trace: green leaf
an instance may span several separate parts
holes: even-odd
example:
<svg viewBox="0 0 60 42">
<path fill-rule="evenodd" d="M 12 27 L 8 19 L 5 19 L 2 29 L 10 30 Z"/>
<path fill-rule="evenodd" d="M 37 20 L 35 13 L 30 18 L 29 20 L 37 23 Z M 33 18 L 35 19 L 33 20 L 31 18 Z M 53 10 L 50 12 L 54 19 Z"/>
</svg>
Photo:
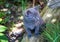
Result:
<svg viewBox="0 0 60 42">
<path fill-rule="evenodd" d="M 0 42 L 8 42 L 8 38 L 2 33 L 0 33 Z"/>
<path fill-rule="evenodd" d="M 10 17 L 8 15 L 7 17 L 3 19 L 0 23 L 3 24 L 4 24 L 9 21 Z"/>
<path fill-rule="evenodd" d="M 59 22 L 57 23 L 53 23 L 55 24 L 49 23 L 47 23 L 46 26 L 46 30 L 44 31 L 44 35 L 45 35 L 49 42 L 60 42 L 60 38 L 59 40 L 60 36 L 60 23 Z"/>
<path fill-rule="evenodd" d="M 5 16 L 7 15 L 3 12 L 0 12 L 0 18 L 4 17 Z"/>
<path fill-rule="evenodd" d="M 2 20 L 2 18 L 0 18 L 0 23 Z"/>
<path fill-rule="evenodd" d="M 52 41 L 55 42 L 56 42 L 59 37 L 60 39 L 60 35 L 59 35 Z"/>
<path fill-rule="evenodd" d="M 8 28 L 2 25 L 0 25 L 0 32 L 3 32 Z"/>
<path fill-rule="evenodd" d="M 54 40 L 53 39 L 50 34 L 45 31 L 45 34 L 50 40 Z"/>
<path fill-rule="evenodd" d="M 3 36 L 5 34 L 1 33 L 0 32 L 0 36 Z"/>
<path fill-rule="evenodd" d="M 8 42 L 8 40 L 0 40 L 2 42 Z"/>
</svg>

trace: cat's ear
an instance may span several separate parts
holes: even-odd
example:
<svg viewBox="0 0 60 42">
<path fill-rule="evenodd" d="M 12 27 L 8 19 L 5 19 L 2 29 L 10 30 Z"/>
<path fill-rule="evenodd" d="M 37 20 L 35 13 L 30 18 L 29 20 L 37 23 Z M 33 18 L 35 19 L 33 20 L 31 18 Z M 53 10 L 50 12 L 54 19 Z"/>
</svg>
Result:
<svg viewBox="0 0 60 42">
<path fill-rule="evenodd" d="M 36 6 L 33 8 L 37 10 L 41 9 L 41 6 L 40 5 Z"/>
<path fill-rule="evenodd" d="M 25 9 L 22 13 L 24 16 L 31 13 L 28 9 L 26 11 Z"/>
</svg>

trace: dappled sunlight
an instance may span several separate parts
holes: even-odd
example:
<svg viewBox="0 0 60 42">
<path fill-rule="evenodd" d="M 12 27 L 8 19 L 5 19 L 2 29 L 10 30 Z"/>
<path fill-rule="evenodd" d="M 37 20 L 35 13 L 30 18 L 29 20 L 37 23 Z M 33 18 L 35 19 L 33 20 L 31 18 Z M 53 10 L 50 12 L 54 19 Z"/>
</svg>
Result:
<svg viewBox="0 0 60 42">
<path fill-rule="evenodd" d="M 56 19 L 52 19 L 51 22 L 54 23 L 58 20 Z"/>
<path fill-rule="evenodd" d="M 0 22 L 4 19 L 0 18 Z"/>
<path fill-rule="evenodd" d="M 23 20 L 23 16 L 22 16 L 18 18 L 22 19 L 20 20 Z"/>
<path fill-rule="evenodd" d="M 0 11 L 8 11 L 8 9 L 1 9 Z"/>
<path fill-rule="evenodd" d="M 46 14 L 46 16 L 47 18 L 52 17 L 52 14 Z"/>
<path fill-rule="evenodd" d="M 24 29 L 22 28 L 19 29 L 15 27 L 15 28 L 12 29 L 13 34 L 16 35 L 21 35 L 22 32 L 24 32 Z"/>
<path fill-rule="evenodd" d="M 16 24 L 13 25 L 16 27 L 21 27 L 23 24 L 23 22 Z"/>
</svg>

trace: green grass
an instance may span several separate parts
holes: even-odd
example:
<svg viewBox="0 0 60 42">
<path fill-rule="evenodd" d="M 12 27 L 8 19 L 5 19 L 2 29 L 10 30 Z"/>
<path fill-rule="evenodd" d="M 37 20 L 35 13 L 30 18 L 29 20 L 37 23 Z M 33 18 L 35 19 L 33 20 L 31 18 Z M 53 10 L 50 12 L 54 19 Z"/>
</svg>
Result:
<svg viewBox="0 0 60 42">
<path fill-rule="evenodd" d="M 46 25 L 46 29 L 43 34 L 45 34 L 43 35 L 47 38 L 48 42 L 60 42 L 60 23 L 58 22 L 54 24 L 51 23 L 47 23 Z"/>
</svg>

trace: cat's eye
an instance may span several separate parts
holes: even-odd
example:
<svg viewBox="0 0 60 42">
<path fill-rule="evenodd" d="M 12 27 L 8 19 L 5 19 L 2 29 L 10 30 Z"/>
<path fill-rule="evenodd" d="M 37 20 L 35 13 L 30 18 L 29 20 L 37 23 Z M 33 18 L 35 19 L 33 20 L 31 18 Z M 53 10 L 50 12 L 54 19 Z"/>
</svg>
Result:
<svg viewBox="0 0 60 42">
<path fill-rule="evenodd" d="M 27 12 L 27 16 L 28 15 L 32 14 L 31 11 L 28 10 Z"/>
</svg>

